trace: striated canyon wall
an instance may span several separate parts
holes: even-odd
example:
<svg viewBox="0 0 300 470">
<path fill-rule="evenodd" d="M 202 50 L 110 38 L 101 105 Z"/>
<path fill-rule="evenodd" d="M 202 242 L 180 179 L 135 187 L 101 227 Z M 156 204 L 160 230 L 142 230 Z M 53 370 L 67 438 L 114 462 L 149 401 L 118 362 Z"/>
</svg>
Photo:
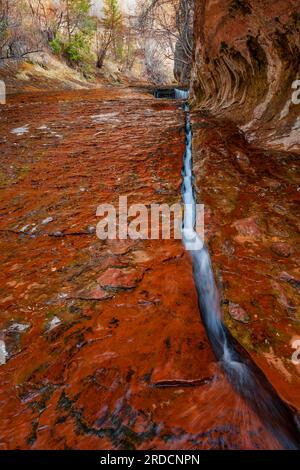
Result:
<svg viewBox="0 0 300 470">
<path fill-rule="evenodd" d="M 300 0 L 196 0 L 195 19 L 195 53 L 191 84 L 193 103 L 196 109 L 208 110 L 216 115 L 228 118 L 238 123 L 250 138 L 257 139 L 263 144 L 288 150 L 299 151 L 300 105 L 293 102 L 292 96 L 297 97 L 297 91 L 291 87 L 300 87 L 295 81 L 300 78 Z"/>
</svg>

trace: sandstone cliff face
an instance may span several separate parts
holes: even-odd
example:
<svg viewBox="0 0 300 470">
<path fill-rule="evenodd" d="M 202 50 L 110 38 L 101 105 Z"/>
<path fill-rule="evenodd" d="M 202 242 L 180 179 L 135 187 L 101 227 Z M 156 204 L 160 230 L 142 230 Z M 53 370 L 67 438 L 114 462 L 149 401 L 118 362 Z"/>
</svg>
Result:
<svg viewBox="0 0 300 470">
<path fill-rule="evenodd" d="M 193 165 L 197 198 L 205 207 L 205 240 L 210 252 L 220 293 L 225 322 L 231 332 L 249 353 L 282 397 L 299 411 L 300 364 L 292 360 L 295 342 L 300 336 L 299 216 L 300 146 L 300 104 L 293 103 L 293 83 L 300 78 L 300 2 L 292 0 L 197 0 L 195 16 L 195 47 L 191 86 L 191 95 L 195 111 L 192 115 L 193 133 Z M 240 130 L 245 131 L 246 138 Z"/>
<path fill-rule="evenodd" d="M 241 125 L 248 135 L 261 141 L 261 143 L 288 150 L 299 150 L 300 106 L 292 103 L 293 84 L 300 76 L 300 0 L 235 0 L 197 0 L 195 15 L 195 53 L 191 87 L 193 102 L 196 108 L 208 110 L 214 114 L 229 118 Z"/>
</svg>

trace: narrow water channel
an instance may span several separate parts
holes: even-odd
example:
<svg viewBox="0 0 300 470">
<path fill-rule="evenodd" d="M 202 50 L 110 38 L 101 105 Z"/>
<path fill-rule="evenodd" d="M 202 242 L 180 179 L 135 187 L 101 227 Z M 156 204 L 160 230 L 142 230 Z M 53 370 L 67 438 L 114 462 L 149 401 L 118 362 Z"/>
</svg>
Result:
<svg viewBox="0 0 300 470">
<path fill-rule="evenodd" d="M 193 188 L 192 131 L 189 106 L 185 103 L 185 119 L 186 147 L 183 162 L 183 176 L 182 195 L 184 206 L 183 240 L 185 248 L 191 253 L 194 280 L 198 296 L 199 308 L 201 313 L 201 317 L 214 353 L 230 383 L 236 391 L 246 402 L 258 416 L 267 428 L 285 449 L 295 450 L 300 449 L 299 426 L 295 413 L 278 395 L 261 370 L 257 367 L 243 348 L 239 345 L 225 325 L 223 321 L 218 292 L 215 281 L 209 253 L 203 241 L 195 231 L 196 217 L 196 200 Z"/>
</svg>

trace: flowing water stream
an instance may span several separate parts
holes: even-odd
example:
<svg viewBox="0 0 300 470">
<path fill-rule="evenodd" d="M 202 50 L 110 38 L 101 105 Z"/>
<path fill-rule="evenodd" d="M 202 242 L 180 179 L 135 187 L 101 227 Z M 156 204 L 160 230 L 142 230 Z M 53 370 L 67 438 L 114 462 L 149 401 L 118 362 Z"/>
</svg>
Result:
<svg viewBox="0 0 300 470">
<path fill-rule="evenodd" d="M 233 337 L 223 322 L 218 292 L 215 282 L 210 256 L 204 242 L 195 231 L 196 215 L 196 200 L 193 189 L 192 140 L 192 133 L 189 106 L 185 103 L 186 127 L 186 147 L 183 164 L 183 175 L 182 196 L 184 205 L 183 240 L 184 246 L 191 254 L 193 266 L 193 273 L 202 320 L 206 329 L 208 337 L 215 355 L 232 386 L 260 418 L 264 424 L 285 449 L 300 449 L 299 426 L 295 413 L 287 404 L 283 402 L 262 372 L 254 363 Z"/>
</svg>

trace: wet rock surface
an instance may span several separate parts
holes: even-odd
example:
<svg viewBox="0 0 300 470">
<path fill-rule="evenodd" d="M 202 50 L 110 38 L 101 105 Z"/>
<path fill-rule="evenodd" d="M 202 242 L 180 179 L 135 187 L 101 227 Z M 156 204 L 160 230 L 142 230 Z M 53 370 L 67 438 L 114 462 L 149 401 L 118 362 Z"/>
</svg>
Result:
<svg viewBox="0 0 300 470">
<path fill-rule="evenodd" d="M 132 90 L 104 90 L 24 95 L 11 98 L 1 116 L 1 180 L 2 190 L 0 231 L 3 260 L 0 273 L 1 283 L 0 449 L 172 449 L 275 448 L 279 445 L 267 434 L 262 424 L 233 391 L 216 363 L 200 320 L 189 255 L 184 252 L 181 241 L 115 240 L 99 241 L 94 230 L 97 224 L 96 209 L 102 203 L 118 204 L 119 196 L 128 195 L 129 203 L 173 203 L 180 200 L 181 169 L 184 146 L 184 115 L 179 102 L 156 101 L 148 95 Z M 265 233 L 260 213 L 248 214 L 249 196 L 240 192 L 237 165 L 222 175 L 212 167 L 205 200 L 210 209 L 210 243 L 216 266 L 222 262 L 222 276 L 229 284 L 226 293 L 239 317 L 243 308 L 251 318 L 259 316 L 258 328 L 249 330 L 270 335 L 264 327 L 270 317 L 276 320 L 276 331 L 291 332 L 289 325 L 296 325 L 295 292 L 299 276 L 292 263 L 295 255 L 282 258 L 268 247 L 268 259 L 244 251 L 248 245 L 255 250 Z M 265 205 L 271 204 L 276 215 L 269 224 L 273 243 L 289 237 L 290 224 L 297 224 L 290 208 L 278 201 L 275 211 L 274 201 L 263 195 Z M 267 292 L 262 287 L 261 298 L 256 298 L 253 286 L 264 284 L 266 268 L 276 284 Z M 279 181 L 294 202 L 287 175 Z M 282 301 L 275 313 L 270 306 L 277 295 Z M 258 363 L 273 370 L 265 356 L 260 354 Z M 266 175 L 277 185 L 277 173 L 270 170 Z M 223 164 L 226 156 L 219 154 L 212 165 Z M 242 282 L 235 259 L 243 261 Z M 245 199 L 244 208 L 235 207 L 239 196 Z M 205 180 L 205 165 L 199 173 L 202 187 Z M 217 188 L 217 178 L 229 185 Z M 220 229 L 228 219 L 225 237 Z M 255 193 L 260 195 L 262 191 L 259 185 L 254 186 Z M 282 345 L 277 339 L 272 346 L 277 355 L 277 344 Z M 281 224 L 281 216 L 287 217 L 289 223 Z M 247 160 L 243 159 L 245 171 L 248 167 Z M 250 270 L 256 262 L 255 274 Z M 251 290 L 247 281 L 252 277 Z M 275 366 L 274 373 L 282 377 Z M 271 354 L 269 345 L 265 354 Z"/>
<path fill-rule="evenodd" d="M 225 322 L 231 331 L 265 373 L 283 399 L 300 410 L 300 366 L 292 362 L 293 343 L 300 337 L 299 246 L 299 201 L 300 163 L 297 154 L 264 150 L 249 144 L 234 124 L 194 113 L 193 118 L 194 142 L 194 169 L 199 202 L 205 203 L 205 219 L 206 239 L 212 258 L 216 277 L 221 295 Z"/>
</svg>

